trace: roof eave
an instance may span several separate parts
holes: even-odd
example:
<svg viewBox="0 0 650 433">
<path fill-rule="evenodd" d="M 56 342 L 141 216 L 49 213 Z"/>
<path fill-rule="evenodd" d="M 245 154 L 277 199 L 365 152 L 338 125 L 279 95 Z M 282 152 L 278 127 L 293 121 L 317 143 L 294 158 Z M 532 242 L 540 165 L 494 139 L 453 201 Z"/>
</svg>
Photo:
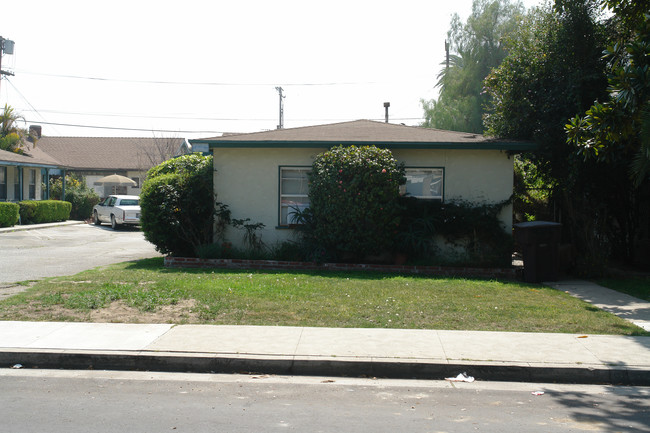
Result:
<svg viewBox="0 0 650 433">
<path fill-rule="evenodd" d="M 531 151 L 537 149 L 537 144 L 528 142 L 500 141 L 468 142 L 402 142 L 390 141 L 384 142 L 356 140 L 339 141 L 325 140 L 311 140 L 307 141 L 289 140 L 253 140 L 249 141 L 237 140 L 227 140 L 196 139 L 188 141 L 192 144 L 207 144 L 211 148 L 328 148 L 339 145 L 350 146 L 350 145 L 361 146 L 374 145 L 378 147 L 396 149 L 447 149 L 470 150 L 494 150 L 517 151 Z"/>
</svg>

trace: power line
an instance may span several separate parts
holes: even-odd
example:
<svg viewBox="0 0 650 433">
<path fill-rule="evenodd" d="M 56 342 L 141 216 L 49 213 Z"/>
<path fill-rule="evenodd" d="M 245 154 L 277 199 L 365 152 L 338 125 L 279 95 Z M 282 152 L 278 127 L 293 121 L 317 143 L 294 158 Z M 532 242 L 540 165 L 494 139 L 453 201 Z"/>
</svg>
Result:
<svg viewBox="0 0 650 433">
<path fill-rule="evenodd" d="M 71 127 L 81 128 L 98 129 L 115 130 L 149 132 L 181 133 L 198 133 L 213 134 L 224 133 L 221 131 L 198 131 L 176 130 L 167 130 L 147 128 L 136 128 L 118 127 L 114 127 L 91 125 L 70 124 L 66 123 L 47 122 L 30 120 L 24 120 L 28 123 L 42 124 L 49 125 Z"/>
<path fill-rule="evenodd" d="M 20 70 L 21 74 L 33 75 L 59 78 L 78 79 L 96 81 L 119 82 L 129 83 L 148 84 L 181 85 L 214 86 L 274 86 L 279 83 L 247 83 L 225 82 L 197 82 L 175 81 L 149 80 L 139 80 L 117 79 L 102 77 L 82 76 L 62 74 L 50 74 L 26 71 Z M 284 86 L 326 86 L 349 85 L 360 85 L 381 84 L 377 82 L 322 82 L 318 83 L 280 83 Z"/>
<path fill-rule="evenodd" d="M 147 128 L 109 127 L 111 126 L 87 125 L 66 123 L 50 122 L 31 120 L 25 120 L 25 122 L 30 123 L 77 128 L 98 129 L 124 131 L 151 132 L 170 133 L 201 134 L 223 134 L 225 131 L 201 130 L 170 130 Z M 420 120 L 425 120 L 421 118 L 394 118 L 393 121 Z M 351 119 L 329 119 L 332 121 L 348 121 Z M 385 119 L 369 119 L 376 121 L 382 121 Z"/>
<path fill-rule="evenodd" d="M 150 115 L 121 113 L 105 113 L 83 112 L 52 110 L 40 110 L 18 109 L 19 111 L 28 112 L 33 111 L 43 113 L 84 116 L 108 117 L 129 118 L 160 119 L 177 120 L 212 121 L 273 121 L 278 120 L 273 118 L 231 118 L 203 117 L 184 115 Z M 348 118 L 292 118 L 291 122 L 306 122 L 310 121 L 319 122 L 330 122 L 346 121 L 351 120 Z M 392 120 L 396 121 L 425 120 L 424 117 L 406 117 L 398 118 L 396 117 Z"/>
</svg>

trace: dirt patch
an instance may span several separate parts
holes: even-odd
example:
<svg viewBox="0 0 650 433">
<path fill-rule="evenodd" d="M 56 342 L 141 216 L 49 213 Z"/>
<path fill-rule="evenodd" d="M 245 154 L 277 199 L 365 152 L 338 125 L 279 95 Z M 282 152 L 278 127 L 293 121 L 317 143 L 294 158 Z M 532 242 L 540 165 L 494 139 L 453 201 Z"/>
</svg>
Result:
<svg viewBox="0 0 650 433">
<path fill-rule="evenodd" d="M 157 307 L 154 311 L 144 312 L 128 305 L 119 299 L 105 307 L 93 310 L 85 310 L 69 309 L 60 304 L 46 305 L 36 302 L 14 306 L 5 307 L 4 312 L 0 312 L 0 321 L 9 316 L 12 320 L 37 321 L 78 321 L 102 323 L 172 323 L 176 324 L 193 323 L 200 323 L 196 300 L 181 300 L 175 304 Z"/>
<path fill-rule="evenodd" d="M 133 307 L 127 305 L 122 301 L 115 301 L 106 307 L 91 311 L 89 319 L 91 322 L 104 323 L 179 323 L 195 322 L 198 321 L 198 313 L 195 300 L 181 300 L 175 304 L 157 307 L 155 311 L 147 312 L 143 312 Z"/>
<path fill-rule="evenodd" d="M 11 284 L 5 285 L 0 285 L 0 300 L 5 299 L 17 294 L 25 291 L 34 285 L 34 282 L 24 285 Z"/>
</svg>

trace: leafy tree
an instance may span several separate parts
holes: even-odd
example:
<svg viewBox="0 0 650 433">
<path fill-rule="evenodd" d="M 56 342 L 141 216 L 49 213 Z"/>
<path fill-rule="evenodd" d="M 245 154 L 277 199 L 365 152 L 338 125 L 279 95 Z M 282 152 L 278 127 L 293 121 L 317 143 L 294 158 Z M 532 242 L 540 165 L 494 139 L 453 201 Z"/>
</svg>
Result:
<svg viewBox="0 0 650 433">
<path fill-rule="evenodd" d="M 0 116 L 0 150 L 5 150 L 23 154 L 22 147 L 25 139 L 28 135 L 26 130 L 18 127 L 18 122 L 23 119 L 13 108 L 6 104 Z"/>
<path fill-rule="evenodd" d="M 442 62 L 443 67 L 437 77 L 437 85 L 440 89 L 439 99 L 422 102 L 425 113 L 425 121 L 422 126 L 427 127 L 478 133 L 483 133 L 483 106 L 487 101 L 487 95 L 483 93 L 483 81 L 493 67 L 498 66 L 507 54 L 502 39 L 516 28 L 518 19 L 525 11 L 521 2 L 511 3 L 507 0 L 474 0 L 470 17 L 463 24 L 456 13 L 452 18 L 451 27 L 448 33 L 450 54 L 449 59 Z"/>
<path fill-rule="evenodd" d="M 582 116 L 575 116 L 567 126 L 569 141 L 578 145 L 582 153 L 587 156 L 594 156 L 604 161 L 627 160 L 631 167 L 631 174 L 637 187 L 646 179 L 650 165 L 650 132 L 650 15 L 646 15 L 645 21 L 640 24 L 632 40 L 611 46 L 606 50 L 606 57 L 610 62 L 609 85 L 609 99 L 603 103 L 597 102 Z"/>
<path fill-rule="evenodd" d="M 213 238 L 215 207 L 213 192 L 213 156 L 203 156 L 199 154 L 191 154 L 182 156 L 165 162 L 149 170 L 140 195 L 141 217 L 141 225 L 146 239 L 155 245 L 158 252 L 179 256 L 197 257 L 200 247 L 212 243 Z"/>
<path fill-rule="evenodd" d="M 632 31 L 644 22 L 644 15 L 650 11 L 650 0 L 600 0 L 601 5 L 610 9 L 621 21 L 627 30 Z M 557 3 L 562 3 L 568 0 L 556 0 Z"/>
<path fill-rule="evenodd" d="M 575 116 L 566 127 L 569 142 L 578 146 L 586 164 L 596 164 L 614 168 L 608 174 L 607 180 L 618 179 L 618 188 L 612 195 L 613 199 L 609 209 L 615 223 L 611 224 L 618 246 L 616 253 L 628 262 L 636 261 L 636 244 L 640 235 L 648 238 L 648 233 L 643 234 L 643 226 L 648 227 L 648 202 L 650 198 L 650 181 L 648 174 L 650 163 L 650 15 L 646 15 L 644 20 L 638 27 L 631 40 L 608 47 L 606 57 L 610 62 L 609 85 L 609 98 L 604 102 L 597 102 L 582 116 Z"/>
<path fill-rule="evenodd" d="M 340 259 L 354 260 L 390 251 L 395 242 L 400 212 L 397 200 L 399 196 L 399 185 L 406 183 L 405 170 L 402 164 L 398 164 L 388 149 L 380 149 L 374 146 L 350 147 L 338 146 L 317 156 L 312 166 L 309 195 L 310 207 L 305 211 L 309 220 L 310 233 L 306 233 L 312 242 L 323 248 L 328 254 Z"/>
<path fill-rule="evenodd" d="M 578 156 L 575 147 L 567 143 L 564 128 L 567 120 L 587 108 L 597 99 L 606 94 L 605 62 L 602 58 L 602 53 L 612 32 L 607 23 L 600 18 L 600 4 L 595 0 L 567 0 L 553 7 L 547 5 L 530 11 L 517 30 L 508 39 L 508 55 L 500 66 L 489 75 L 485 82 L 485 90 L 491 97 L 485 119 L 488 134 L 509 138 L 533 140 L 539 144 L 538 152 L 524 156 L 534 168 L 526 173 L 534 176 L 523 179 L 528 186 L 543 184 L 550 188 L 549 206 L 557 218 L 562 220 L 567 235 L 581 253 L 584 268 L 600 266 L 611 248 L 618 249 L 619 240 L 624 238 L 631 208 L 619 199 L 620 189 L 625 187 L 626 180 L 620 177 L 618 167 L 588 162 Z"/>
</svg>

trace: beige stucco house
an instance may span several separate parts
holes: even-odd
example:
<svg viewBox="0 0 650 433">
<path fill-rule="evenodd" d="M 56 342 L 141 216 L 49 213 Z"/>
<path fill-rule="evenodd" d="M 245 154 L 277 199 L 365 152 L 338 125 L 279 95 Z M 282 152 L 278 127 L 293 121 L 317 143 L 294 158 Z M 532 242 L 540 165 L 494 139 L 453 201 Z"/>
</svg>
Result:
<svg viewBox="0 0 650 433">
<path fill-rule="evenodd" d="M 214 156 L 214 189 L 217 201 L 228 205 L 235 219 L 249 218 L 254 223 L 262 223 L 266 226 L 261 233 L 263 241 L 268 244 L 293 239 L 294 231 L 291 227 L 291 209 L 308 207 L 308 187 L 307 174 L 316 155 L 338 145 L 373 145 L 390 149 L 397 160 L 406 165 L 407 183 L 403 192 L 423 199 L 443 201 L 457 199 L 481 203 L 493 203 L 507 200 L 513 192 L 513 162 L 512 153 L 530 149 L 532 144 L 487 138 L 480 135 L 407 126 L 363 120 L 349 122 L 224 136 L 209 139 L 189 140 L 193 147 L 208 146 Z M 507 206 L 499 216 L 504 228 L 510 232 L 512 225 L 512 208 Z M 232 232 L 227 234 L 227 238 L 238 245 L 242 236 Z"/>
</svg>

